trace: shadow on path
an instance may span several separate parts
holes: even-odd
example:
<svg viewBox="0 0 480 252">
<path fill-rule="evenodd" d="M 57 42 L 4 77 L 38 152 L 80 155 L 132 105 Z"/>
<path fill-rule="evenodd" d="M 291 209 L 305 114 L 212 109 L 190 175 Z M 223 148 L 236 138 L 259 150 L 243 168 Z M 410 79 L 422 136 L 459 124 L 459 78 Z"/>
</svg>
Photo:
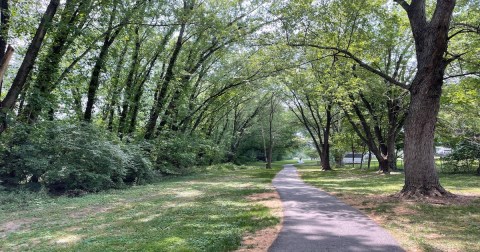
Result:
<svg viewBox="0 0 480 252">
<path fill-rule="evenodd" d="M 357 210 L 325 192 L 304 183 L 297 174 L 296 168 L 291 165 L 285 165 L 284 169 L 274 178 L 273 183 L 280 195 L 284 210 L 284 222 L 280 234 L 269 249 L 270 252 L 285 251 L 293 251 L 297 252 L 306 251 L 384 251 L 392 252 L 404 251 L 389 234 L 366 216 Z"/>
</svg>

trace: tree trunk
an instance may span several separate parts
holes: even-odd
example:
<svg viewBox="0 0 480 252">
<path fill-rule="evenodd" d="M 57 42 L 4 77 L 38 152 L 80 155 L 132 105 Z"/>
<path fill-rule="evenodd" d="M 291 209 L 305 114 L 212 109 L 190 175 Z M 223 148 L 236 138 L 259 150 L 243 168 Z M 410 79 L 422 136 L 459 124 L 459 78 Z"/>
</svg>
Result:
<svg viewBox="0 0 480 252">
<path fill-rule="evenodd" d="M 118 134 L 120 138 L 122 138 L 127 129 L 127 117 L 129 113 L 130 107 L 132 103 L 132 97 L 134 90 L 135 86 L 134 79 L 135 74 L 138 68 L 139 54 L 141 45 L 139 33 L 139 27 L 137 26 L 134 31 L 135 37 L 135 43 L 134 50 L 132 55 L 130 68 L 127 77 L 125 84 L 124 93 L 124 99 L 122 105 L 122 111 L 119 120 Z"/>
<path fill-rule="evenodd" d="M 409 112 L 405 124 L 405 147 L 404 151 L 405 161 L 405 184 L 399 195 L 409 197 L 434 196 L 441 196 L 449 193 L 440 185 L 438 175 L 435 167 L 434 154 L 434 132 L 436 120 L 438 114 L 440 103 L 441 85 L 434 85 L 439 80 L 443 79 L 443 75 L 435 74 L 437 78 L 431 79 L 435 76 L 428 76 L 425 74 L 417 76 L 416 80 L 420 80 L 433 82 L 429 87 L 417 90 L 413 90 L 411 97 Z"/>
<path fill-rule="evenodd" d="M 410 104 L 405 124 L 405 184 L 398 196 L 409 197 L 438 196 L 451 196 L 440 184 L 434 161 L 434 134 L 436 121 L 439 110 L 445 68 L 453 59 L 444 59 L 448 44 L 448 34 L 450 22 L 456 2 L 455 0 L 437 0 L 436 8 L 430 21 L 426 21 L 425 1 L 414 1 L 409 5 L 403 1 L 399 1 L 403 8 L 407 11 L 415 43 L 417 62 L 417 72 L 410 88 Z"/>
<path fill-rule="evenodd" d="M 369 150 L 368 159 L 367 171 L 368 170 L 369 170 L 371 166 L 371 159 L 372 155 L 370 154 L 372 154 L 371 150 Z"/>
<path fill-rule="evenodd" d="M 41 22 L 31 43 L 29 46 L 23 61 L 12 84 L 10 89 L 6 96 L 0 105 L 1 108 L 7 108 L 11 109 L 14 105 L 18 96 L 22 90 L 29 74 L 33 68 L 35 61 L 37 57 L 47 31 L 51 24 L 53 17 L 57 10 L 60 0 L 51 0 L 48 6 L 46 11 L 43 16 Z"/>
<path fill-rule="evenodd" d="M 5 54 L 7 47 L 8 42 L 7 42 L 9 27 L 10 14 L 9 5 L 9 0 L 0 0 L 0 6 L 1 18 L 0 23 L 1 21 L 0 34 L 0 61 L 2 60 Z"/>
<path fill-rule="evenodd" d="M 0 58 L 0 96 L 1 98 L 2 91 L 2 87 L 4 75 L 5 74 L 8 67 L 10 61 L 13 55 L 14 51 L 13 46 L 12 48 L 9 44 L 8 47 L 3 57 Z"/>
<path fill-rule="evenodd" d="M 0 134 L 4 131 L 6 127 L 6 123 L 4 119 L 6 119 L 6 113 L 5 109 L 9 110 L 13 108 L 16 102 L 19 95 L 22 91 L 26 82 L 27 78 L 33 67 L 43 41 L 48 29 L 50 26 L 54 16 L 60 3 L 60 0 L 51 0 L 45 12 L 37 29 L 34 37 L 31 43 L 28 48 L 22 63 L 18 71 L 6 96 L 0 104 L 0 121 Z"/>
<path fill-rule="evenodd" d="M 166 102 L 165 100 L 171 81 L 175 78 L 174 67 L 181 50 L 184 43 L 183 39 L 186 27 L 186 23 L 182 23 L 180 29 L 175 46 L 169 61 L 168 67 L 165 74 L 165 78 L 161 87 L 156 94 L 155 101 L 150 113 L 150 116 L 145 128 L 145 134 L 144 138 L 148 140 L 154 136 L 156 126 L 159 115 Z"/>
<path fill-rule="evenodd" d="M 478 160 L 479 164 L 477 170 L 477 175 L 480 176 L 480 160 Z"/>
<path fill-rule="evenodd" d="M 116 1 L 111 12 L 107 31 L 98 57 L 95 63 L 90 80 L 87 96 L 87 101 L 85 110 L 84 115 L 84 121 L 91 122 L 93 112 L 93 108 L 95 101 L 96 97 L 96 93 L 99 87 L 99 81 L 102 70 L 103 70 L 110 46 L 112 45 L 116 38 L 122 30 L 123 26 L 116 27 L 116 29 L 113 28 L 113 23 L 115 19 L 117 10 Z M 128 21 L 128 18 L 122 21 Z"/>
<path fill-rule="evenodd" d="M 326 122 L 325 127 L 323 130 L 323 138 L 322 151 L 320 156 L 322 168 L 323 171 L 328 171 L 332 170 L 332 169 L 330 165 L 330 147 L 329 143 L 330 133 L 331 124 L 332 124 L 333 117 L 331 113 L 332 106 L 333 105 L 329 104 L 326 107 Z"/>
<path fill-rule="evenodd" d="M 275 111 L 274 96 L 274 94 L 272 94 L 270 105 L 269 125 L 269 139 L 267 149 L 267 163 L 266 167 L 267 169 L 271 169 L 272 168 L 273 150 L 273 119 Z"/>
<path fill-rule="evenodd" d="M 55 79 L 62 59 L 68 48 L 68 44 L 73 40 L 72 33 L 74 29 L 77 18 L 80 14 L 80 5 L 75 10 L 76 1 L 68 0 L 62 13 L 60 22 L 55 27 L 55 33 L 47 54 L 44 57 L 40 64 L 37 77 L 32 87 L 34 89 L 30 92 L 30 96 L 27 100 L 27 104 L 25 108 L 22 112 L 24 119 L 28 120 L 29 124 L 35 122 L 40 114 L 43 108 L 51 109 L 53 106 L 49 106 L 51 93 L 56 88 L 54 79 Z"/>
<path fill-rule="evenodd" d="M 115 113 L 115 108 L 117 105 L 119 96 L 121 92 L 122 88 L 120 85 L 120 78 L 124 63 L 125 55 L 127 54 L 128 46 L 128 41 L 124 45 L 124 46 L 120 52 L 121 53 L 117 63 L 113 77 L 111 82 L 112 88 L 110 94 L 110 101 L 106 108 L 107 118 L 107 129 L 111 132 L 113 132 L 113 124 Z"/>
<path fill-rule="evenodd" d="M 111 44 L 109 41 L 108 35 L 105 39 L 100 51 L 100 53 L 97 59 L 91 75 L 87 96 L 87 101 L 85 110 L 84 115 L 84 121 L 90 122 L 92 118 L 93 111 L 93 107 L 95 102 L 97 89 L 98 91 L 100 75 L 104 65 L 104 62 L 108 53 L 108 50 Z"/>
<path fill-rule="evenodd" d="M 388 137 L 387 142 L 387 147 L 388 151 L 387 155 L 388 167 L 390 171 L 397 171 L 397 167 L 396 162 L 397 161 L 396 150 L 395 143 L 396 145 L 396 134 L 392 134 Z"/>
</svg>

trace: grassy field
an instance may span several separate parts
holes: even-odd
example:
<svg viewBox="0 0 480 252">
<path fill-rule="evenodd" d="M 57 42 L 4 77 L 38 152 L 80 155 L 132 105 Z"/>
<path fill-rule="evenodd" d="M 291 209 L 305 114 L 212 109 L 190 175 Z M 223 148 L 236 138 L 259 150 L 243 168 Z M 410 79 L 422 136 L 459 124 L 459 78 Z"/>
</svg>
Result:
<svg viewBox="0 0 480 252">
<path fill-rule="evenodd" d="M 441 175 L 441 183 L 449 191 L 462 196 L 455 199 L 448 200 L 423 202 L 400 200 L 389 196 L 401 190 L 404 179 L 403 174 L 399 173 L 388 175 L 379 175 L 373 170 L 366 171 L 355 168 L 338 168 L 331 172 L 320 172 L 319 167 L 308 161 L 305 165 L 298 166 L 301 176 L 306 182 L 325 190 L 337 196 L 346 202 L 361 210 L 387 229 L 396 237 L 404 248 L 411 251 L 480 251 L 480 177 L 471 175 Z"/>
<path fill-rule="evenodd" d="M 126 189 L 87 195 L 80 198 L 52 197 L 26 194 L 7 195 L 3 192 L 0 199 L 0 251 L 23 251 L 27 250 L 42 251 L 231 251 L 239 246 L 243 235 L 278 223 L 279 219 L 272 216 L 268 208 L 246 199 L 247 195 L 272 191 L 271 180 L 282 165 L 278 164 L 271 170 L 260 169 L 263 164 L 258 163 L 255 167 L 235 170 L 211 171 L 186 177 L 174 178 L 153 184 Z"/>
</svg>

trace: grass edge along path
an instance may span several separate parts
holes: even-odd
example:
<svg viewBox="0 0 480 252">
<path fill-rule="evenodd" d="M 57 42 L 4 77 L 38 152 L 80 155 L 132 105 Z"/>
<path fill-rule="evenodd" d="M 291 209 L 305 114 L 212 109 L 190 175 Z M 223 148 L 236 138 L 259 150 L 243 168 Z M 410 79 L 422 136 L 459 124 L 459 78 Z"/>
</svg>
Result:
<svg viewBox="0 0 480 252">
<path fill-rule="evenodd" d="M 471 175 L 463 175 L 441 174 L 441 181 L 446 189 L 461 196 L 451 200 L 423 202 L 403 200 L 390 196 L 402 189 L 404 178 L 403 174 L 399 173 L 390 175 L 379 175 L 373 170 L 368 171 L 352 168 L 337 168 L 331 172 L 320 172 L 320 167 L 311 163 L 301 165 L 295 165 L 304 181 L 333 195 L 363 212 L 391 233 L 407 251 L 446 251 L 453 252 L 458 251 L 467 252 L 480 251 L 480 190 L 480 177 Z"/>
<path fill-rule="evenodd" d="M 274 192 L 271 182 L 276 173 L 281 169 L 283 163 L 276 164 L 273 169 L 267 170 L 263 164 L 257 162 L 254 166 L 247 166 L 240 169 L 212 170 L 205 173 L 169 179 L 153 184 L 89 195 L 79 198 L 56 197 L 58 198 L 40 197 L 25 205 L 19 205 L 17 210 L 15 203 L 3 204 L 0 210 L 0 251 L 178 251 L 229 251 L 239 248 L 243 237 L 250 236 L 260 230 L 278 225 L 281 218 L 272 215 L 272 211 L 254 196 Z M 254 248 L 256 244 L 248 243 L 242 247 L 243 251 Z"/>
</svg>

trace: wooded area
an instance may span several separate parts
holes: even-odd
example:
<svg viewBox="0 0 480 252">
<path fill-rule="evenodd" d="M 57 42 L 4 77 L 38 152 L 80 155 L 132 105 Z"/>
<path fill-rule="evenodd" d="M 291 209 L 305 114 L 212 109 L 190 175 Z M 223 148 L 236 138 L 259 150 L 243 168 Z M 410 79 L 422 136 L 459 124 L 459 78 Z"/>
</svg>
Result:
<svg viewBox="0 0 480 252">
<path fill-rule="evenodd" d="M 440 184 L 435 163 L 435 146 L 446 146 L 454 149 L 444 169 L 454 172 L 480 173 L 480 5 L 477 0 L 395 1 L 336 0 L 332 1 L 215 0 L 125 1 L 82 0 L 18 1 L 1 0 L 0 60 L 0 185 L 6 188 L 46 188 L 54 194 L 78 190 L 90 192 L 148 182 L 158 176 L 186 174 L 199 167 L 225 162 L 240 163 L 264 160 L 268 169 L 273 161 L 304 153 L 319 159 L 323 170 L 336 169 L 345 152 L 369 153 L 378 161 L 380 173 L 398 171 L 397 158 L 402 157 L 406 183 L 398 197 L 451 196 Z"/>
</svg>

